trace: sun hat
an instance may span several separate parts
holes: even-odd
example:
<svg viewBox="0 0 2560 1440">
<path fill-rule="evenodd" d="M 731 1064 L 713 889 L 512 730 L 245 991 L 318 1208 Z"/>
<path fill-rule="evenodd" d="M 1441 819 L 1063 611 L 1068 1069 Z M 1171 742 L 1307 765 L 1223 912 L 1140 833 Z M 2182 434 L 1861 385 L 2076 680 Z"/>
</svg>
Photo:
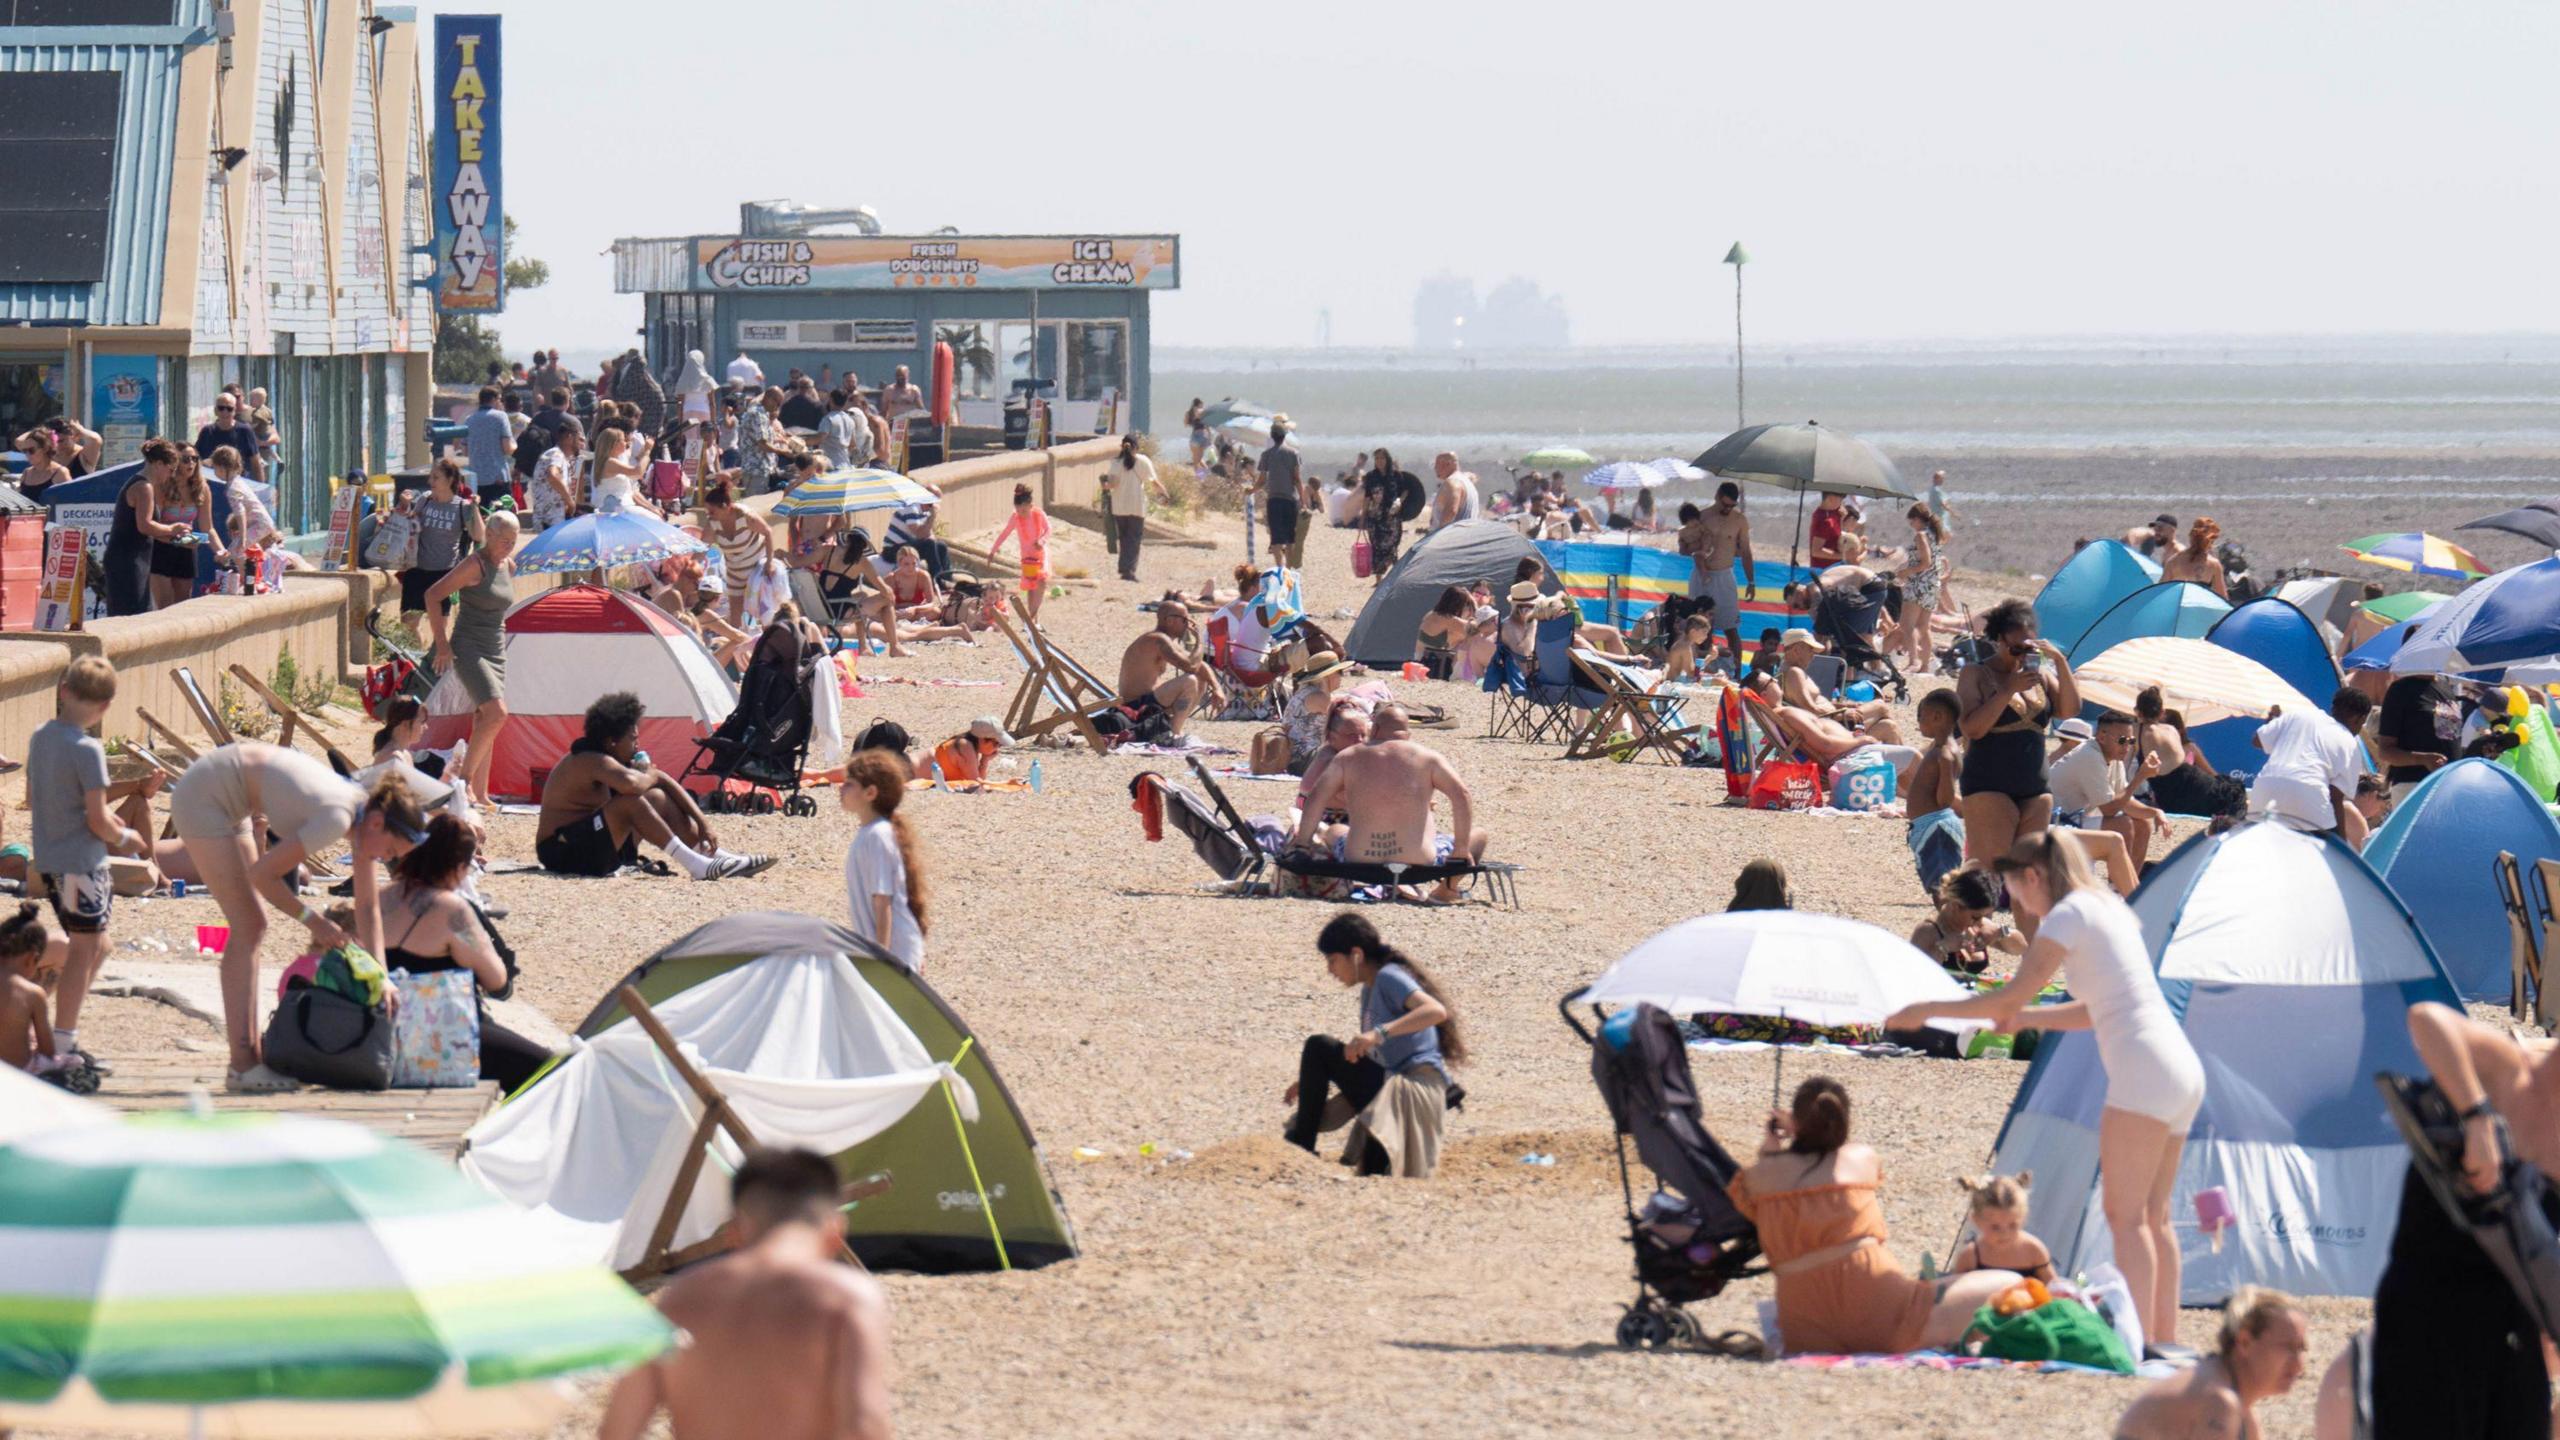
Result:
<svg viewBox="0 0 2560 1440">
<path fill-rule="evenodd" d="M 2058 735 L 2086 742 L 2095 738 L 2095 730 L 2087 720 L 2075 717 L 2060 721 L 2056 728 Z"/>
<path fill-rule="evenodd" d="M 1515 605 L 1531 604 L 1537 601 L 1541 592 L 1535 581 L 1521 581 L 1512 585 L 1508 592 L 1509 602 Z"/>
<path fill-rule="evenodd" d="M 1782 633 L 1780 649 L 1801 645 L 1817 649 L 1822 648 L 1821 643 L 1810 629 L 1803 627 L 1790 627 Z"/>
<path fill-rule="evenodd" d="M 1012 745 L 1016 741 L 1004 729 L 996 717 L 989 715 L 977 717 L 969 723 L 966 732 L 971 737 L 984 740 L 991 740 L 1000 745 Z"/>
<path fill-rule="evenodd" d="M 1302 667 L 1293 678 L 1296 683 L 1311 683 L 1351 668 L 1350 662 L 1344 661 L 1336 651 L 1318 651 L 1308 656 Z"/>
</svg>

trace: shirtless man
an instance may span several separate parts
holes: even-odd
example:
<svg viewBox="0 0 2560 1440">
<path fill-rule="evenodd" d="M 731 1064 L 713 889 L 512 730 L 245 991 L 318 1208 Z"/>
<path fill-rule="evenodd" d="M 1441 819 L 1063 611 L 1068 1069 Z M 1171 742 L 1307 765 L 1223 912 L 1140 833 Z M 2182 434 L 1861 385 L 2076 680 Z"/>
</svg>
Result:
<svg viewBox="0 0 2560 1440">
<path fill-rule="evenodd" d="M 1840 701 L 1821 696 L 1805 666 L 1822 649 L 1811 631 L 1797 626 L 1783 633 L 1781 652 L 1783 662 L 1778 681 L 1781 699 L 1787 706 L 1838 722 L 1852 731 L 1862 732 L 1888 744 L 1900 744 L 1899 728 L 1891 719 L 1891 705 L 1882 699 L 1860 702 Z"/>
<path fill-rule="evenodd" d="M 1134 640 L 1122 654 L 1116 695 L 1123 706 L 1152 707 L 1167 718 L 1170 735 L 1181 736 L 1190 714 L 1205 704 L 1213 709 L 1223 706 L 1226 696 L 1214 668 L 1205 657 L 1191 656 L 1181 643 L 1191 629 L 1189 606 L 1170 596 L 1158 604 L 1156 627 Z"/>
<path fill-rule="evenodd" d="M 2261 1432 L 2253 1410 L 2256 1403 L 2286 1394 L 2302 1375 L 2309 1334 L 2306 1319 L 2289 1296 L 2243 1285 L 2226 1306 L 2217 1352 L 2181 1374 L 2154 1384 L 2133 1402 L 2116 1424 L 2115 1440 L 2258 1440 Z"/>
<path fill-rule="evenodd" d="M 599 1428 L 599 1440 L 639 1440 L 660 1407 L 668 1410 L 675 1440 L 885 1440 L 893 1433 L 886 1295 L 867 1271 L 835 1262 L 841 1246 L 838 1176 L 829 1161 L 806 1150 L 759 1150 L 740 1166 L 732 1183 L 736 1252 L 677 1277 L 656 1299 L 660 1310 L 682 1332 L 677 1348 L 624 1376 L 614 1389 Z"/>
<path fill-rule="evenodd" d="M 2122 538 L 2124 545 L 2164 565 L 2180 552 L 2178 522 L 2175 516 L 2163 513 L 2146 526 L 2139 526 L 2128 530 Z"/>
<path fill-rule="evenodd" d="M 1740 560 L 1747 575 L 1756 573 L 1748 520 L 1740 507 L 1741 496 L 1738 484 L 1729 481 L 1719 485 L 1713 506 L 1698 516 L 1695 548 L 1688 543 L 1689 528 L 1684 525 L 1682 550 L 1691 556 L 1693 570 L 1687 593 L 1692 597 L 1712 599 L 1715 616 L 1724 623 L 1731 654 L 1742 654 L 1739 629 L 1742 599 L 1758 600 L 1756 580 L 1745 584 L 1738 595 L 1733 576 L 1734 561 Z"/>
<path fill-rule="evenodd" d="M 1851 732 L 1846 726 L 1826 716 L 1783 703 L 1775 684 L 1763 673 L 1746 680 L 1753 694 L 1766 703 L 1785 728 L 1784 740 L 1827 769 L 1851 753 L 1872 748 L 1891 762 L 1897 773 L 1897 788 L 1907 784 L 1922 752 L 1905 745 Z"/>
<path fill-rule="evenodd" d="M 638 842 L 647 840 L 699 881 L 758 874 L 775 864 L 774 857 L 738 854 L 721 849 L 697 804 L 676 780 L 647 762 L 637 747 L 642 704 L 631 692 L 617 692 L 598 699 L 585 712 L 582 736 L 550 773 L 541 796 L 535 852 L 544 869 L 556 874 L 603 877 L 636 859 Z"/>
<path fill-rule="evenodd" d="M 1314 832 L 1325 811 L 1338 808 L 1349 816 L 1344 834 L 1329 845 L 1333 858 L 1359 863 L 1445 865 L 1462 845 L 1468 859 L 1481 860 L 1490 838 L 1473 824 L 1472 801 L 1466 787 L 1442 755 L 1409 739 L 1409 720 L 1402 706 L 1391 701 L 1372 711 L 1368 742 L 1340 752 L 1311 789 L 1289 847 L 1293 851 L 1309 850 Z M 1450 804 L 1451 832 L 1436 833 L 1431 814 L 1434 794 L 1446 795 Z M 1459 894 L 1455 879 L 1447 879 L 1430 893 L 1434 902 L 1455 902 Z"/>
</svg>

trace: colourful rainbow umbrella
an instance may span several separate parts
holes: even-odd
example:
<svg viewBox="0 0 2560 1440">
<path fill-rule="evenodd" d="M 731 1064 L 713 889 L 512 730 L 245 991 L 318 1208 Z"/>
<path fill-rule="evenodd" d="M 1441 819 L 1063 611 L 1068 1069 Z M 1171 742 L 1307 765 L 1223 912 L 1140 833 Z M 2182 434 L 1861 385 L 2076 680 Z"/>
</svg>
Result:
<svg viewBox="0 0 2560 1440">
<path fill-rule="evenodd" d="M 772 507 L 772 514 L 779 518 L 819 515 L 834 515 L 935 503 L 937 497 L 932 491 L 896 472 L 871 468 L 828 471 L 792 486 Z"/>
<path fill-rule="evenodd" d="M 2478 558 L 2468 550 L 2436 536 L 2422 532 L 2371 535 L 2343 544 L 2341 549 L 2368 562 L 2406 572 L 2466 580 L 2479 579 L 2489 573 Z"/>
<path fill-rule="evenodd" d="M 353 1125 L 295 1116 L 172 1112 L 44 1131 L 0 1148 L 0 1426 L 165 1435 L 423 1436 L 546 1428 L 567 1406 L 562 1377 L 628 1368 L 662 1353 L 673 1337 L 667 1322 L 609 1271 L 565 1256 L 545 1232 L 426 1153 Z"/>
</svg>

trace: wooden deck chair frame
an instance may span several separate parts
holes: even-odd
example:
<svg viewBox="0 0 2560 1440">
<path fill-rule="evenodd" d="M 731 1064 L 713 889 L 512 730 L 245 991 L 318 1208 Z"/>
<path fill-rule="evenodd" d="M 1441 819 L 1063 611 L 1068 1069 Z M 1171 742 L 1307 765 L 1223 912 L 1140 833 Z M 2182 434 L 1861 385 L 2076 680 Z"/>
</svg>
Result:
<svg viewBox="0 0 2560 1440">
<path fill-rule="evenodd" d="M 1750 722 L 1764 732 L 1765 738 L 1753 753 L 1750 768 L 1755 773 L 1770 761 L 1779 759 L 1808 760 L 1812 758 L 1774 710 L 1748 689 L 1736 688 Z"/>
<path fill-rule="evenodd" d="M 1622 674 L 1577 652 L 1573 659 L 1576 674 L 1604 695 L 1604 701 L 1572 735 L 1565 755 L 1571 759 L 1607 758 L 1626 762 L 1648 752 L 1668 765 L 1680 766 L 1701 728 L 1696 724 L 1680 726 L 1672 723 L 1684 697 L 1666 696 L 1635 688 Z M 1628 733 L 1620 735 L 1621 720 Z"/>
<path fill-rule="evenodd" d="M 2560 945 L 2560 906 L 2555 906 L 2555 897 L 2560 895 L 2560 860 L 2546 858 L 2535 861 L 2529 872 L 2520 870 L 2520 883 L 2530 902 L 2528 922 L 2538 922 L 2540 963 L 2547 966 L 2556 945 Z M 2533 1018 L 2547 1033 L 2560 1033 L 2560 986 L 2542 985 L 2537 977 Z"/>
<path fill-rule="evenodd" d="M 1094 723 L 1094 716 L 1119 708 L 1116 692 L 1050 640 L 1029 615 L 1019 596 L 1010 598 L 1011 618 L 1003 607 L 987 613 L 1014 648 L 1027 672 L 1007 711 L 1006 730 L 1022 739 L 1041 736 L 1072 725 L 1096 754 L 1107 752 L 1111 742 Z"/>
<path fill-rule="evenodd" d="M 218 710 L 204 693 L 188 667 L 182 665 L 174 668 L 173 676 L 182 696 L 216 747 L 235 743 L 237 738 L 222 719 Z"/>
<path fill-rule="evenodd" d="M 279 744 L 292 749 L 298 731 L 309 738 L 341 774 L 351 775 L 359 768 L 320 733 L 312 716 L 287 702 L 245 666 L 235 663 L 228 667 L 230 674 L 247 688 L 280 722 Z"/>
<path fill-rule="evenodd" d="M 734 1243 L 727 1230 L 680 1249 L 672 1248 L 672 1238 L 699 1180 L 716 1134 L 725 1132 L 742 1151 L 753 1152 L 759 1144 L 721 1092 L 686 1059 L 672 1034 L 667 1030 L 635 987 L 624 985 L 617 998 L 658 1049 L 668 1065 L 704 1107 L 683 1164 L 672 1181 L 641 1260 L 621 1275 L 634 1284 L 727 1251 Z M 880 1194 L 891 1188 L 891 1176 L 877 1174 L 846 1186 L 842 1198 L 849 1203 Z M 838 1238 L 845 1260 L 862 1269 L 839 1229 Z"/>
<path fill-rule="evenodd" d="M 197 749 L 173 728 L 146 708 L 137 706 L 136 712 L 149 731 L 186 764 L 192 764 L 201 756 Z M 164 770 L 170 768 L 155 759 L 154 763 L 161 763 Z M 177 772 L 172 769 L 171 773 L 173 780 Z"/>
</svg>

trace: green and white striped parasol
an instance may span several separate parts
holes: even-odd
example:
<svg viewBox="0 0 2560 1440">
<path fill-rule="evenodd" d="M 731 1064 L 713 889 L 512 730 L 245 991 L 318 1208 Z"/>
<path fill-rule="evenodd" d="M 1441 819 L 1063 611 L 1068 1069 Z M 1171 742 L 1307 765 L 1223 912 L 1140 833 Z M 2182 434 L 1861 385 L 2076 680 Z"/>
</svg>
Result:
<svg viewBox="0 0 2560 1440">
<path fill-rule="evenodd" d="M 283 1115 L 164 1113 L 29 1135 L 0 1148 L 0 1427 L 228 1436 L 430 1436 L 546 1428 L 567 1406 L 561 1377 L 638 1365 L 665 1350 L 674 1334 L 657 1312 L 602 1267 L 563 1261 L 534 1226 L 423 1152 L 350 1124 Z"/>
</svg>

